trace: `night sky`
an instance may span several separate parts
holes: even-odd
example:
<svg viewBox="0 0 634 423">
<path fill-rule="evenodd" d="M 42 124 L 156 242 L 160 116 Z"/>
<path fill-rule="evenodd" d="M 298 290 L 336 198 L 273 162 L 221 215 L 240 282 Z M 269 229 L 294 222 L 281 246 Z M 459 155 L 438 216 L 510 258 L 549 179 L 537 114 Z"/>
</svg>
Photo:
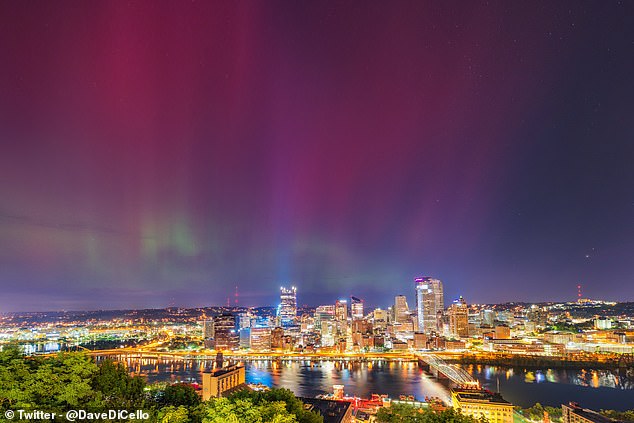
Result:
<svg viewBox="0 0 634 423">
<path fill-rule="evenodd" d="M 316 2 L 290 1 L 226 2 L 0 1 L 0 311 L 223 305 L 239 285 L 239 305 L 277 305 L 280 285 L 297 285 L 299 304 L 317 305 L 352 295 L 365 299 L 368 305 L 388 306 L 402 292 L 414 306 L 414 277 L 428 274 L 444 281 L 446 303 L 461 294 L 471 302 L 574 300 L 581 282 L 584 297 L 634 301 L 634 2 L 595 1 L 405 2 L 366 1 Z"/>
</svg>

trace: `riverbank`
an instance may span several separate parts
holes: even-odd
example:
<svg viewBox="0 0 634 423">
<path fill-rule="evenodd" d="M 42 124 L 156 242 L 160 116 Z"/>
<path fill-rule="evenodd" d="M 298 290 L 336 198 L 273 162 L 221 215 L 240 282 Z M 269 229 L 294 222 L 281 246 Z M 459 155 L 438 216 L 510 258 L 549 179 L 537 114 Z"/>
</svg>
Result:
<svg viewBox="0 0 634 423">
<path fill-rule="evenodd" d="M 469 365 L 484 365 L 508 367 L 517 367 L 529 369 L 539 369 L 543 368 L 562 369 L 570 369 L 587 368 L 611 370 L 619 370 L 619 364 L 617 360 L 601 358 L 577 358 L 570 356 L 537 356 L 533 355 L 499 354 L 492 355 L 490 354 L 483 355 L 479 354 L 463 354 L 462 356 L 445 361 L 458 364 Z"/>
</svg>

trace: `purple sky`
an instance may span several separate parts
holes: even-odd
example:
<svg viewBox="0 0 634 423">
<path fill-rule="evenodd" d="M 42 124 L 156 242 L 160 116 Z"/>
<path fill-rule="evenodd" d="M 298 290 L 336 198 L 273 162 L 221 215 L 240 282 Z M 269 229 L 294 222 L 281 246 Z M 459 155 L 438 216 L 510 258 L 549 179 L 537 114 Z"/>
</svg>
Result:
<svg viewBox="0 0 634 423">
<path fill-rule="evenodd" d="M 470 302 L 532 301 L 574 299 L 578 282 L 587 297 L 634 301 L 634 27 L 632 2 L 299 2 L 295 1 L 239 2 L 4 2 L 0 9 L 0 311 L 222 305 L 238 284 L 241 305 L 275 305 L 280 285 L 296 284 L 300 303 L 316 305 L 354 294 L 372 305 L 388 306 L 396 294 L 407 294 L 413 306 L 413 277 L 427 274 L 444 280 L 447 302 L 461 294 Z"/>
</svg>

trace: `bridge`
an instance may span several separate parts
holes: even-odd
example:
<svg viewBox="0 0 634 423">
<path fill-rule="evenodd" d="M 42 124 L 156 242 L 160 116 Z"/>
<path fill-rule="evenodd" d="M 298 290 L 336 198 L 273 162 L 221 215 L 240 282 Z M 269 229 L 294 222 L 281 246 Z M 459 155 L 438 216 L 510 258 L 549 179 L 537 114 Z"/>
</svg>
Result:
<svg viewBox="0 0 634 423">
<path fill-rule="evenodd" d="M 440 376 L 444 376 L 456 384 L 466 386 L 479 386 L 479 382 L 470 374 L 460 367 L 446 362 L 441 358 L 434 354 L 417 354 L 418 362 L 425 367 L 429 367 L 429 369 L 434 371 Z"/>
</svg>

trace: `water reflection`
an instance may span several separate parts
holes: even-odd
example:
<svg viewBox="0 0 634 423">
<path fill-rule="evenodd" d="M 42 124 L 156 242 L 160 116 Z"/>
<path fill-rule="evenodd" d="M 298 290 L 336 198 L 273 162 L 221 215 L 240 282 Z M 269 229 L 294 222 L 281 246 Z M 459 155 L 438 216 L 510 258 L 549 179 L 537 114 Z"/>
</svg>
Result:
<svg viewBox="0 0 634 423">
<path fill-rule="evenodd" d="M 521 376 L 525 383 L 549 383 L 570 384 L 594 388 L 605 387 L 630 390 L 634 388 L 634 378 L 619 375 L 619 371 L 611 370 L 581 369 L 524 369 L 504 368 L 493 366 L 477 366 L 469 365 L 464 366 L 465 370 L 472 374 L 479 380 L 488 382 L 500 377 L 504 380 L 510 380 L 515 378 L 516 374 Z"/>
<path fill-rule="evenodd" d="M 334 384 L 343 384 L 347 394 L 368 398 L 372 393 L 386 394 L 392 397 L 403 395 L 414 395 L 417 399 L 433 396 L 449 399 L 447 381 L 440 382 L 420 369 L 417 363 L 382 360 L 364 362 L 352 361 L 276 360 L 246 361 L 246 376 L 248 382 L 288 388 L 298 395 L 311 397 L 326 392 L 331 392 Z M 578 401 L 590 408 L 622 408 L 627 404 L 634 404 L 634 380 L 609 370 L 584 369 L 528 369 L 478 365 L 466 365 L 465 369 L 480 381 L 485 388 L 495 391 L 499 389 L 506 399 L 515 404 L 527 407 L 539 402 L 545 405 L 559 406 L 570 401 Z M 145 376 L 149 382 L 165 381 L 202 382 L 202 372 L 212 367 L 214 359 L 150 358 L 141 358 L 122 355 L 117 358 L 125 363 L 133 374 Z"/>
<path fill-rule="evenodd" d="M 609 408 L 620 409 L 634 403 L 634 378 L 621 374 L 615 370 L 581 369 L 535 369 L 507 368 L 496 366 L 467 365 L 463 368 L 477 378 L 484 387 L 495 391 L 499 389 L 506 399 L 517 405 L 529 406 L 537 402 L 547 405 L 556 406 L 572 401 L 577 401 L 590 408 Z"/>
</svg>

